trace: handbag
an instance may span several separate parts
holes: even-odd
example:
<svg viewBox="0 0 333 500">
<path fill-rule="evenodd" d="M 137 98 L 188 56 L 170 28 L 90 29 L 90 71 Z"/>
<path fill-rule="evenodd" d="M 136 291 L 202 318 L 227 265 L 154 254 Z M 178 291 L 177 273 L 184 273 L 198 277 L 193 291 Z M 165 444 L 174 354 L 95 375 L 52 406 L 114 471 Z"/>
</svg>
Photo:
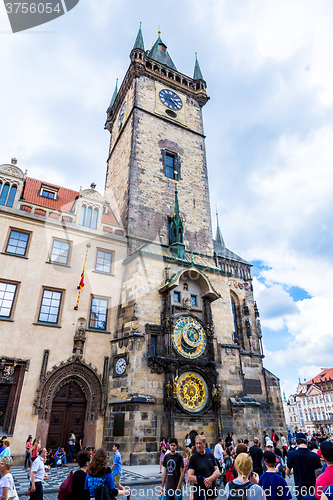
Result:
<svg viewBox="0 0 333 500">
<path fill-rule="evenodd" d="M 105 475 L 106 471 L 104 471 L 103 481 L 102 484 L 95 488 L 95 500 L 114 500 L 115 498 L 110 492 L 108 484 L 105 481 Z"/>
<path fill-rule="evenodd" d="M 19 500 L 19 498 L 14 484 L 13 487 L 10 491 L 9 489 L 8 496 L 8 500 Z"/>
</svg>

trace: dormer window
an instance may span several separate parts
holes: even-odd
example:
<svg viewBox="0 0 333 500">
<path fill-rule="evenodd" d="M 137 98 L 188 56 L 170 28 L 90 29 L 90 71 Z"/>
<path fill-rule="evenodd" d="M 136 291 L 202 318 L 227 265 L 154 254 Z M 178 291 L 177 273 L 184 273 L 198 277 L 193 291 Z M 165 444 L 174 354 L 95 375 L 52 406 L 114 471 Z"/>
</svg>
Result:
<svg viewBox="0 0 333 500">
<path fill-rule="evenodd" d="M 42 185 L 40 190 L 39 191 L 38 195 L 44 198 L 45 198 L 57 201 L 58 199 L 58 190 L 54 188 L 48 186 L 44 186 Z"/>
<path fill-rule="evenodd" d="M 159 50 L 163 51 L 161 52 L 166 52 L 166 48 L 165 45 L 161 44 L 159 44 Z"/>
</svg>

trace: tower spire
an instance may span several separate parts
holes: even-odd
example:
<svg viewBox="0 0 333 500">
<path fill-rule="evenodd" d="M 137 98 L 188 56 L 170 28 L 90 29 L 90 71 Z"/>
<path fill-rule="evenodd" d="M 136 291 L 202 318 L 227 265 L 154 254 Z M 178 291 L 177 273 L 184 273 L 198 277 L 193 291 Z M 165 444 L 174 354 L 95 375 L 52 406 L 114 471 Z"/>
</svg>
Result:
<svg viewBox="0 0 333 500">
<path fill-rule="evenodd" d="M 217 226 L 216 235 L 216 240 L 220 245 L 225 246 L 225 243 L 220 229 L 219 224 L 218 213 L 216 209 Z"/>
<path fill-rule="evenodd" d="M 171 219 L 171 249 L 177 253 L 178 258 L 183 259 L 184 257 L 184 252 L 185 246 L 183 242 L 183 222 L 179 212 L 179 204 L 178 197 L 177 180 L 175 180 L 175 194 L 174 211 L 174 215 Z"/>
<path fill-rule="evenodd" d="M 116 99 L 118 91 L 118 77 L 116 80 L 116 83 L 113 95 L 112 96 L 110 103 L 109 108 L 113 108 L 112 107 Z"/>
<path fill-rule="evenodd" d="M 193 80 L 204 80 L 200 67 L 197 57 L 197 52 L 195 52 L 195 65 L 194 69 Z"/>
<path fill-rule="evenodd" d="M 142 27 L 142 23 L 140 20 L 140 25 L 138 33 L 136 39 L 134 43 L 133 49 L 139 49 L 144 51 L 144 44 L 142 32 L 141 25 Z"/>
</svg>

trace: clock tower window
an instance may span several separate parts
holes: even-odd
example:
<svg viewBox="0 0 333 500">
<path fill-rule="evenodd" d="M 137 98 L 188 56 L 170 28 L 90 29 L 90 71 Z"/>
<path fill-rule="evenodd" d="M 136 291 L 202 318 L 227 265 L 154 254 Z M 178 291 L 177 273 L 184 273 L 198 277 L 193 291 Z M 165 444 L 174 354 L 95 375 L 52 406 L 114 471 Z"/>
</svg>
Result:
<svg viewBox="0 0 333 500">
<path fill-rule="evenodd" d="M 172 179 L 175 179 L 175 156 L 169 153 L 165 153 L 165 174 L 168 178 Z"/>
</svg>

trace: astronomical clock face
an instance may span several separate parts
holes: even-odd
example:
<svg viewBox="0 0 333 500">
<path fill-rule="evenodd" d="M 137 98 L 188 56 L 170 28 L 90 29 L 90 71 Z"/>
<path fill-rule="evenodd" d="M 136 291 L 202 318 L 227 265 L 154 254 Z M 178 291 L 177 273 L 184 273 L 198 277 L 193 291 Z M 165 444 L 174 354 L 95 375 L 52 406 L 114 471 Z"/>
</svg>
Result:
<svg viewBox="0 0 333 500">
<path fill-rule="evenodd" d="M 208 398 L 208 392 L 207 385 L 205 381 L 199 374 L 191 372 L 186 372 L 180 376 L 177 386 L 177 397 L 180 404 L 184 409 L 192 413 L 200 412 L 206 406 Z"/>
<path fill-rule="evenodd" d="M 204 351 L 206 347 L 206 334 L 200 323 L 193 318 L 189 317 L 182 317 L 177 319 L 174 325 L 172 335 L 172 342 L 176 351 L 184 357 L 190 359 L 198 358 Z"/>
<path fill-rule="evenodd" d="M 115 367 L 115 371 L 117 375 L 121 375 L 125 372 L 126 368 L 126 360 L 123 358 L 119 358 L 116 362 Z"/>
</svg>

